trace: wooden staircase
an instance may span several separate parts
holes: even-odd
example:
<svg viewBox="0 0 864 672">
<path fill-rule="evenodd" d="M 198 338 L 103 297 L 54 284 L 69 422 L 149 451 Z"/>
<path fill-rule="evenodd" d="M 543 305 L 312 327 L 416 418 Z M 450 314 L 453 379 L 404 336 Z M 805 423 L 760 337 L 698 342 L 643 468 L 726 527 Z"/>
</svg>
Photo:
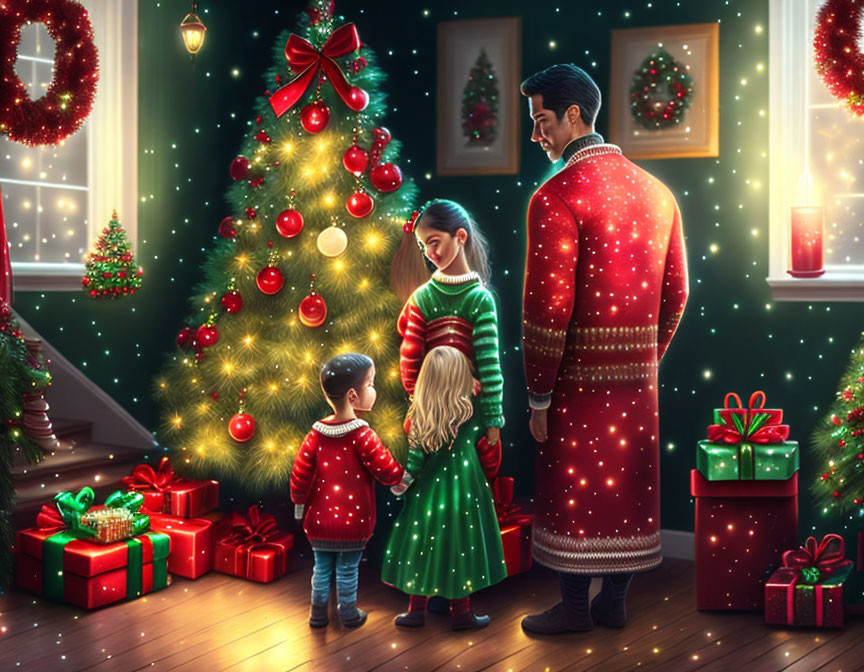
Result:
<svg viewBox="0 0 864 672">
<path fill-rule="evenodd" d="M 145 456 L 154 457 L 154 451 L 144 451 L 138 448 L 122 447 L 92 441 L 92 422 L 52 418 L 55 434 L 61 445 L 59 449 L 40 463 L 33 465 L 13 464 L 12 475 L 17 501 L 12 517 L 13 529 L 22 529 L 33 525 L 42 504 L 49 502 L 58 491 L 76 491 L 85 486 L 90 486 L 96 493 L 97 503 L 102 502 L 107 494 L 123 487 L 121 478 L 129 474 L 134 466 L 145 461 Z"/>
</svg>

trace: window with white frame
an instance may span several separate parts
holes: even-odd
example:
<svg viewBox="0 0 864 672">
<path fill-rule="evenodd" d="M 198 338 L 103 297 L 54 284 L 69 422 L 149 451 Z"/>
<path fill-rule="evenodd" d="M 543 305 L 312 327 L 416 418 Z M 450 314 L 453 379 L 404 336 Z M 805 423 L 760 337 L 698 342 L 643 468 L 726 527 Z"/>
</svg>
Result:
<svg viewBox="0 0 864 672">
<path fill-rule="evenodd" d="M 0 141 L 0 186 L 12 264 L 15 290 L 59 290 L 80 288 L 84 257 L 101 229 L 108 223 L 112 210 L 116 209 L 134 246 L 137 238 L 137 0 L 81 0 L 89 14 L 99 55 L 99 79 L 93 111 L 78 131 L 57 146 L 30 147 L 4 139 Z M 55 44 L 42 23 L 23 27 L 15 70 L 35 100 L 44 94 L 52 79 Z"/>
<path fill-rule="evenodd" d="M 769 153 L 770 159 L 770 252 L 768 282 L 775 300 L 836 301 L 864 301 L 864 122 L 831 95 L 823 83 L 813 64 L 813 39 L 817 15 L 825 0 L 770 0 L 770 47 Z M 792 250 L 791 224 L 793 206 L 822 206 L 824 214 L 823 247 L 824 274 L 818 277 L 792 277 L 788 272 Z"/>
</svg>

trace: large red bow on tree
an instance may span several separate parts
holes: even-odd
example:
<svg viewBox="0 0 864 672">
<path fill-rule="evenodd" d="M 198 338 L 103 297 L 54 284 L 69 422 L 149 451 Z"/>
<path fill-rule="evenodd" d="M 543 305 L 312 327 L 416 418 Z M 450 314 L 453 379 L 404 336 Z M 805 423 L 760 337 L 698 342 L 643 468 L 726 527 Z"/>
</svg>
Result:
<svg viewBox="0 0 864 672">
<path fill-rule="evenodd" d="M 292 107 L 303 95 L 314 79 L 320 68 L 332 84 L 336 92 L 346 105 L 354 111 L 361 111 L 368 105 L 369 97 L 366 91 L 349 83 L 338 65 L 333 59 L 347 54 L 360 48 L 361 43 L 355 24 L 351 23 L 342 26 L 334 31 L 319 53 L 310 42 L 295 34 L 290 35 L 285 48 L 285 54 L 292 70 L 299 73 L 291 82 L 274 93 L 269 100 L 276 116 L 280 117 Z"/>
</svg>

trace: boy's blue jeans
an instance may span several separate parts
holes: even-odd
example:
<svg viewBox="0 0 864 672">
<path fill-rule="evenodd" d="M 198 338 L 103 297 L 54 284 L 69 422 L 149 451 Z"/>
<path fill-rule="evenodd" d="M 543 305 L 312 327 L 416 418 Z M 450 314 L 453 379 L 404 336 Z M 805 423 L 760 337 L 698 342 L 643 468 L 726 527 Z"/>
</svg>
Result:
<svg viewBox="0 0 864 672">
<path fill-rule="evenodd" d="M 353 605 L 357 600 L 358 573 L 362 550 L 352 551 L 337 551 L 313 550 L 314 556 L 314 565 L 311 583 L 312 588 L 311 599 L 312 605 L 319 606 L 328 604 L 330 592 L 330 584 L 335 569 L 337 597 L 339 603 Z"/>
</svg>

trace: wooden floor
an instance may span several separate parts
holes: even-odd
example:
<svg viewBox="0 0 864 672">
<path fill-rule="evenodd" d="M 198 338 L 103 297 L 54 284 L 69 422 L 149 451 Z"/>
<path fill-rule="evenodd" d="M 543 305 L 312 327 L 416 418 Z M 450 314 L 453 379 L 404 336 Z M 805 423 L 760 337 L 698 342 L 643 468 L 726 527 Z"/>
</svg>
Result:
<svg viewBox="0 0 864 672">
<path fill-rule="evenodd" d="M 529 637 L 518 625 L 523 615 L 549 607 L 557 600 L 556 575 L 538 568 L 478 594 L 474 601 L 477 611 L 492 616 L 488 629 L 460 634 L 450 630 L 447 615 L 431 614 L 424 629 L 404 631 L 394 627 L 391 618 L 406 606 L 403 594 L 381 584 L 373 567 L 361 568 L 360 604 L 370 612 L 366 625 L 352 632 L 333 624 L 324 630 L 311 630 L 307 624 L 310 566 L 302 560 L 288 576 L 267 586 L 212 573 L 194 581 L 177 578 L 167 590 L 92 613 L 18 592 L 0 598 L 0 670 L 95 670 L 274 671 L 389 670 L 594 670 L 601 672 L 638 669 L 755 672 L 861 671 L 864 667 L 864 620 L 851 620 L 844 630 L 798 630 L 765 626 L 760 613 L 704 613 L 695 611 L 692 562 L 667 559 L 658 570 L 635 577 L 628 600 L 630 622 L 623 631 L 597 626 L 593 632 L 552 637 Z"/>
</svg>

